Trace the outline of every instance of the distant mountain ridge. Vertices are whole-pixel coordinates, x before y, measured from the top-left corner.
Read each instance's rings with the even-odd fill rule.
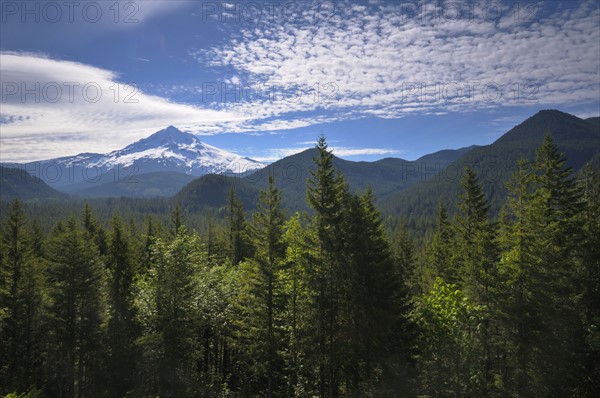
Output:
[[[62,186],[60,191],[74,196],[86,198],[126,197],[135,198],[168,197],[175,195],[178,192],[187,184],[198,177],[187,174],[165,171],[167,172],[154,172],[132,175],[115,182],[112,175],[108,174],[104,175],[103,178],[93,183],[83,181],[76,184]]]
[[[17,199],[24,201],[33,200],[56,200],[67,199],[66,195],[52,188],[38,178],[31,175],[24,170],[0,166],[0,201],[10,201]]]
[[[354,162],[334,157],[334,167],[343,174],[351,190],[360,192],[370,185],[378,200],[378,204],[385,215],[397,215],[416,224],[419,218],[432,216],[439,202],[443,200],[452,207],[459,190],[460,177],[465,165],[470,165],[475,169],[484,185],[493,212],[497,211],[506,194],[504,185],[514,170],[516,162],[521,158],[533,159],[546,133],[550,133],[561,151],[565,152],[569,164],[576,170],[600,155],[600,133],[596,119],[587,120],[556,110],[542,110],[511,129],[492,144],[484,146],[473,146],[456,150],[444,150],[423,156],[414,162],[396,158],[387,158],[372,162]],[[207,206],[217,207],[225,204],[227,188],[234,187],[240,192],[243,202],[251,206],[255,205],[260,190],[267,187],[268,173],[273,172],[277,186],[281,189],[285,206],[292,210],[306,209],[306,180],[314,166],[313,160],[317,155],[317,150],[313,148],[280,160],[244,178],[230,179],[223,177],[212,179],[201,178],[193,181],[180,191],[174,198],[177,203],[194,210]]]
[[[201,176],[207,174],[227,174],[246,173],[265,167],[262,163],[204,143],[195,135],[181,131],[173,126],[168,127],[123,148],[106,154],[90,153],[82,153],[78,155],[22,164],[6,164],[7,167],[22,168],[57,189],[84,182],[82,189],[90,188],[93,184],[113,182],[118,183],[138,175],[159,172],[175,172],[195,176]]]
[[[186,186],[173,199],[187,208],[197,210],[207,206],[217,207],[225,204],[229,188],[233,187],[238,191],[243,202],[252,208],[256,205],[259,193],[268,187],[268,178],[271,173],[274,177],[275,184],[282,192],[284,205],[292,210],[306,209],[306,181],[314,167],[314,158],[318,156],[317,148],[312,148],[279,160],[259,170],[242,177],[207,176],[196,179]],[[380,198],[405,189],[422,181],[425,175],[438,173],[461,156],[477,146],[472,147],[439,151],[422,157],[412,162],[398,158],[386,158],[371,162],[361,161],[357,162],[333,157],[334,167],[345,176],[351,190],[360,192],[370,186],[376,196]]]
[[[380,198],[379,205],[384,213],[397,215],[406,220],[412,227],[416,226],[420,217],[433,215],[440,201],[444,201],[452,210],[459,192],[459,183],[462,170],[466,165],[471,165],[478,175],[479,180],[483,183],[484,189],[493,214],[497,213],[507,194],[505,184],[515,170],[516,162],[521,159],[534,160],[536,151],[542,143],[544,136],[549,133],[561,152],[567,156],[567,164],[577,171],[587,163],[592,162],[600,156],[600,127],[596,118],[584,119],[556,110],[542,110],[511,129],[492,144],[475,148],[465,153],[454,162],[453,167],[445,170],[439,175],[401,191],[396,192],[388,196]]]
[[[257,162],[204,144],[197,137],[170,127],[108,155],[82,154],[75,157],[55,159],[63,165],[84,163],[109,170],[91,182],[86,180],[55,187],[72,195],[86,197],[144,197],[169,196],[189,210],[200,210],[205,207],[220,207],[225,204],[229,188],[235,187],[249,211],[256,205],[260,191],[267,187],[269,174],[274,174],[276,186],[282,190],[284,206],[293,211],[306,209],[306,181],[314,167],[313,159],[317,156],[317,150],[313,148],[279,160],[265,167]],[[439,151],[412,161],[396,158],[386,158],[371,162],[356,162],[333,157],[334,167],[344,175],[351,191],[361,191],[370,186],[378,200],[378,205],[386,215],[398,215],[410,221],[433,214],[438,203],[443,199],[452,207],[461,173],[466,164],[473,166],[483,183],[493,211],[497,210],[506,193],[504,185],[514,170],[515,162],[521,158],[532,159],[545,134],[550,133],[561,151],[565,152],[569,163],[576,171],[588,162],[600,163],[600,118],[583,119],[557,110],[543,110],[526,119],[489,145]],[[244,174],[234,174],[236,164],[247,165]],[[200,164],[207,169],[197,171]]]

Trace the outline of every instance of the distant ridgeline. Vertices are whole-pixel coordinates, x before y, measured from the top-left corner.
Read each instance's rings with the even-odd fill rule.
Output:
[[[177,203],[190,212],[221,208],[226,204],[227,193],[231,187],[235,188],[243,204],[250,210],[254,209],[260,191],[267,187],[269,175],[273,175],[276,186],[282,190],[283,205],[291,211],[306,210],[306,180],[310,175],[317,149],[311,149],[282,159],[267,166],[201,143],[195,136],[170,127],[121,150],[107,155],[87,154],[32,164],[10,166],[42,174],[49,186],[45,185],[39,178],[17,178],[26,174],[9,171],[2,185],[2,200],[20,198],[24,200],[43,199],[66,199],[57,190],[74,198],[91,198],[126,197],[137,198],[170,197],[173,204]],[[440,151],[412,161],[395,158],[387,158],[372,162],[355,162],[333,157],[334,167],[343,174],[352,191],[362,191],[370,186],[384,215],[403,219],[411,228],[421,230],[431,225],[432,216],[440,201],[444,200],[452,212],[465,165],[471,166],[482,182],[493,215],[497,215],[506,194],[505,186],[519,159],[533,160],[536,148],[540,145],[545,134],[550,134],[561,151],[565,153],[569,165],[577,172],[587,162],[598,163],[600,157],[600,117],[584,119],[555,110],[543,110],[513,128],[490,145]],[[57,165],[66,169],[57,183]],[[89,170],[83,167],[90,162],[97,166]],[[195,150],[187,151],[193,145]]]

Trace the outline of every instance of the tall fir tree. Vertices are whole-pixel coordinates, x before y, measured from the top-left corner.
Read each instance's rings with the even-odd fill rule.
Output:
[[[451,240],[452,234],[450,221],[448,215],[446,206],[444,202],[440,202],[436,217],[436,228],[429,246],[428,257],[428,272],[434,276],[428,275],[428,286],[432,284],[436,276],[439,276],[449,283],[458,283],[458,278],[457,271],[450,260],[452,252],[451,247],[452,242]]]
[[[255,249],[255,253],[248,265],[251,269],[250,286],[250,297],[247,301],[247,311],[249,315],[249,321],[251,356],[251,362],[257,368],[255,372],[259,386],[257,392],[268,397],[285,397],[285,382],[282,353],[285,348],[281,322],[285,303],[280,279],[281,271],[285,257],[286,249],[283,237],[285,217],[281,207],[281,192],[275,187],[273,177],[269,176],[269,188],[260,194],[258,209],[253,218],[250,229]]]
[[[152,246],[159,234],[155,222],[151,216],[147,216],[145,224],[145,230],[143,238],[143,243],[141,248],[140,259],[140,265],[142,270],[146,270],[150,268],[152,259]]]
[[[307,201],[315,213],[312,223],[317,241],[317,256],[310,272],[312,276],[311,287],[315,291],[314,326],[317,329],[312,331],[317,349],[316,364],[318,384],[316,394],[334,398],[338,396],[341,379],[341,361],[342,349],[341,342],[343,329],[339,327],[342,301],[348,287],[347,270],[343,269],[344,259],[343,223],[344,217],[343,207],[347,192],[347,187],[343,177],[335,172],[332,153],[328,149],[325,137],[321,136],[317,143],[318,156],[314,159],[316,170],[311,171],[307,184]]]
[[[107,388],[109,396],[125,396],[134,389],[138,354],[135,343],[139,335],[139,328],[136,318],[136,314],[134,306],[134,290],[135,268],[132,249],[128,233],[119,217],[115,216],[112,221],[112,228],[107,256],[107,264],[109,271],[109,317],[107,331],[108,350],[106,367],[107,377]]]
[[[580,193],[563,156],[547,134],[532,165],[521,161],[509,187],[510,192],[509,207],[514,220],[509,237],[504,238],[501,269],[506,276],[508,308],[505,310],[508,334],[511,340],[508,351],[511,355],[509,364],[514,370],[510,389],[520,396],[535,396],[551,394],[566,395],[572,394],[579,372],[576,366],[581,356],[581,323],[574,306],[577,297],[575,281],[577,259],[576,254],[581,241],[580,234],[579,214],[581,209]]]
[[[465,166],[464,174],[460,182],[461,192],[459,196],[458,213],[455,219],[455,226],[457,241],[457,250],[455,253],[455,261],[460,273],[463,285],[468,289],[473,289],[477,287],[478,276],[481,266],[479,252],[478,240],[486,238],[488,231],[488,207],[483,189],[477,178],[475,171],[469,166]]]
[[[152,287],[152,295],[155,301],[155,306],[153,310],[152,328],[155,333],[158,353],[157,364],[158,384],[156,393],[161,396],[174,398],[195,396],[198,381],[195,377],[195,365],[198,358],[198,350],[195,334],[199,326],[200,314],[196,311],[199,299],[198,268],[201,263],[200,243],[197,236],[188,236],[185,228],[181,228],[172,243],[168,244],[158,241],[156,245],[157,256],[155,268],[156,272]]]
[[[423,279],[425,273],[423,269],[418,269],[417,265],[414,242],[404,222],[401,219],[396,226],[393,236],[393,247],[399,274],[402,275],[407,288],[415,294],[420,293],[423,283]]]
[[[283,354],[287,378],[286,384],[288,396],[302,396],[305,392],[311,390],[314,382],[313,378],[315,374],[313,367],[316,363],[314,337],[305,332],[313,329],[306,326],[314,320],[313,303],[312,296],[313,292],[310,288],[310,278],[308,273],[315,258],[315,243],[316,239],[312,230],[303,226],[307,217],[297,213],[286,222],[283,238],[285,242],[286,250],[285,265],[281,273],[281,280],[286,301],[286,305],[283,319],[288,331],[286,340],[288,348]]]
[[[489,221],[488,213],[489,209],[482,186],[477,177],[475,172],[470,166],[466,166],[460,183],[461,189],[458,206],[459,211],[455,221],[457,248],[455,258],[461,288],[473,301],[477,305],[481,306],[484,312],[476,344],[480,346],[482,360],[478,371],[471,377],[474,383],[479,389],[478,393],[484,396],[492,394],[493,382],[495,370],[493,360],[495,350],[494,343],[496,339],[493,335],[498,319],[498,313],[496,303],[496,285],[498,280],[497,263],[498,251],[496,247],[493,228]]]
[[[581,292],[581,307],[585,344],[585,354],[583,358],[583,367],[577,393],[583,396],[593,396],[600,395],[600,172],[587,165],[583,172],[581,181],[584,203],[584,208],[581,214],[583,227],[582,262],[579,273],[579,281]]]
[[[171,234],[174,238],[178,234],[181,228],[184,224],[183,218],[183,214],[181,208],[179,204],[176,204],[174,208],[171,213]]]
[[[102,256],[106,254],[108,247],[105,229],[101,225],[91,207],[88,203],[85,203],[82,213],[82,222],[84,231],[87,235],[87,240],[94,243],[100,255]]]
[[[530,204],[532,199],[533,183],[533,176],[530,164],[524,160],[517,162],[517,169],[507,184],[509,195],[507,203],[508,214],[502,218],[501,227],[502,234],[499,238],[502,253],[499,265],[500,271],[506,281],[505,290],[505,298],[502,303],[506,328],[507,343],[505,349],[508,355],[507,368],[503,381],[506,389],[522,395],[528,394],[528,374],[531,367],[532,345],[535,333],[532,326],[541,323],[541,312],[535,309],[539,306],[545,304],[540,302],[538,296],[543,293],[543,285],[539,266],[534,259],[532,251],[533,239],[532,232],[535,227],[529,215]]]
[[[49,365],[48,369],[49,389],[53,395],[64,397],[90,397],[101,396],[102,387],[94,383],[98,381],[101,342],[103,332],[102,327],[105,310],[104,290],[105,278],[103,265],[99,260],[97,248],[86,241],[88,234],[80,229],[76,221],[71,217],[65,225],[55,229],[49,242],[48,254],[49,266],[48,270],[50,305],[48,311],[51,341]]]
[[[580,354],[578,347],[580,324],[574,304],[577,292],[572,275],[577,272],[575,267],[577,252],[582,241],[580,220],[578,216],[582,209],[581,197],[582,193],[575,181],[571,168],[567,166],[565,157],[554,143],[551,136],[547,134],[536,154],[536,159],[533,165],[535,191],[533,193],[530,211],[534,255],[541,269],[540,276],[545,287],[538,297],[546,302],[540,309],[544,316],[541,328],[545,338],[538,342],[539,350],[535,356],[536,366],[539,376],[531,378],[531,388],[534,393],[561,392],[567,394],[571,393],[578,375],[574,370]]]
[[[242,203],[237,196],[234,188],[233,187],[229,190],[228,199],[228,212],[227,216],[228,232],[228,238],[230,258],[231,263],[235,265],[242,261],[246,257],[250,254],[250,250],[247,237],[245,211]]]
[[[363,196],[353,195],[348,196],[346,205],[348,209],[345,227],[346,235],[345,240],[346,264],[347,270],[343,271],[347,276],[349,286],[343,298],[343,311],[345,316],[341,318],[340,326],[346,329],[342,335],[348,339],[343,362],[344,388],[351,397],[376,396],[386,396],[395,394],[410,395],[413,386],[409,374],[411,369],[410,350],[412,343],[412,330],[408,316],[410,308],[407,286],[414,260],[411,243],[407,235],[402,237],[399,254],[396,259],[386,238],[380,214],[374,204],[375,198],[369,186]]]
[[[0,318],[0,363],[0,379],[4,380],[0,392],[8,393],[12,389],[19,391],[26,391],[41,384],[41,360],[43,337],[43,307],[45,294],[43,272],[43,260],[39,255],[41,250],[37,245],[42,243],[33,240],[39,236],[31,234],[32,230],[28,224],[21,203],[16,199],[12,204],[11,212],[2,232],[2,252],[0,264],[0,308],[4,313]]]

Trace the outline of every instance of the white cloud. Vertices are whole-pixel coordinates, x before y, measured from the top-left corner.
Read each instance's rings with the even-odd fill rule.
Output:
[[[171,124],[190,131],[207,133],[221,131],[222,126],[243,122],[247,119],[241,114],[226,110],[205,109],[195,106],[176,103],[138,91],[119,82],[117,75],[113,72],[74,62],[55,60],[34,55],[2,52],[0,56],[2,89],[0,120],[5,121],[1,125],[2,161],[37,159],[72,154],[71,149],[63,146],[66,141],[77,142],[80,149],[103,152],[121,147]],[[21,139],[29,139],[28,145],[23,145]]]
[[[349,158],[358,156],[379,155],[398,155],[403,153],[406,151],[397,149],[385,148],[359,148],[336,146],[330,146],[329,148],[336,157]],[[315,147],[314,142],[313,145],[291,148],[273,148],[263,152],[261,155],[257,156],[252,155],[252,158],[259,161],[267,163],[273,162],[282,158],[296,154]],[[312,144],[308,142],[305,144]]]
[[[575,115],[580,118],[585,119],[595,117],[600,117],[600,110],[596,109],[583,109],[583,110],[576,112],[572,113]]]
[[[282,158],[296,154],[304,151],[312,147],[308,147],[290,148],[277,148],[271,149],[264,151],[262,155],[256,156],[252,155],[252,159],[262,162],[266,163],[270,163],[278,160]]]
[[[334,155],[342,157],[362,156],[367,155],[397,155],[401,154],[405,152],[404,150],[391,149],[385,148],[359,148],[337,147],[330,147]]]
[[[249,103],[225,104],[226,109],[235,109],[245,114],[251,109],[259,117],[275,117],[294,112],[308,112],[320,109],[349,114],[353,117],[372,116],[395,118],[412,113],[429,113],[452,112],[527,104],[569,104],[597,102],[600,95],[598,60],[600,56],[600,7],[592,0],[550,10],[551,3],[535,3],[536,9],[521,7],[518,15],[513,6],[505,5],[494,19],[494,9],[482,8],[484,3],[477,3],[471,18],[466,7],[461,18],[442,17],[433,4],[418,16],[408,17],[403,2],[383,2],[368,7],[353,5],[348,2],[337,4],[335,17],[314,25],[313,14],[290,20],[265,22],[258,28],[248,28],[227,45],[196,53],[199,62],[215,66],[233,66],[242,77],[274,87],[298,86],[304,94],[298,100],[254,101]],[[315,100],[311,94],[317,84],[325,99]]]
[[[273,117],[281,114],[281,104],[275,104],[270,110],[262,112],[248,103],[241,106],[219,106],[214,109],[174,102],[164,98],[147,94],[142,91],[119,82],[119,76],[115,72],[75,62],[55,59],[39,54],[0,52],[0,77],[2,84],[0,119],[2,148],[1,161],[24,161],[71,155],[75,152],[89,151],[104,152],[120,148],[153,132],[172,124],[181,129],[201,135],[210,135],[225,132],[276,134],[282,131],[339,120],[339,117],[298,115],[284,118]],[[26,152],[22,151],[24,139],[28,142]],[[233,76],[231,81],[239,84],[239,77]],[[67,146],[63,143],[72,140]]]
[[[204,103],[203,107],[179,103],[141,92],[133,94],[138,103],[125,103],[128,92],[114,72],[74,62],[57,60],[35,54],[0,53],[2,91],[1,128],[2,160],[25,160],[71,154],[75,148],[101,152],[118,148],[170,124],[200,134],[214,134],[224,132],[276,132],[341,120],[365,117],[398,118],[410,114],[440,114],[521,105],[530,103],[561,106],[582,104],[592,109],[600,96],[599,68],[600,48],[600,8],[594,0],[548,9],[548,3],[534,3],[540,7],[535,15],[522,14],[517,18],[511,6],[504,6],[499,20],[486,20],[477,4],[475,18],[441,19],[432,8],[416,16],[408,16],[402,9],[403,2],[372,2],[367,7],[345,2],[335,3],[335,15],[315,22],[313,13],[282,20],[263,18],[259,26],[249,24],[222,46],[193,52],[200,63],[225,69],[223,81],[232,84],[275,88],[275,96],[260,96],[244,101]],[[169,1],[152,2],[137,0],[141,22],[168,11]],[[39,102],[20,99],[22,83],[32,87],[36,82],[49,88]],[[97,102],[86,102],[81,87],[90,82],[89,95],[99,86],[103,94]],[[59,101],[51,102],[53,83],[62,88],[63,94]],[[339,147],[337,155],[352,156],[362,149]],[[5,83],[16,83],[19,91],[3,100],[9,88]],[[80,84],[74,90],[74,100],[69,102],[68,87],[69,82]],[[169,87],[167,91],[190,90],[197,94],[198,87]],[[285,152],[268,154],[264,157],[285,156]],[[494,100],[497,88],[502,90],[502,95]],[[119,91],[116,102],[114,97],[117,87]]]

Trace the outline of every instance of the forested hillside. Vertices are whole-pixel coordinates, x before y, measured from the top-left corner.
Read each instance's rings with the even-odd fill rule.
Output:
[[[0,257],[0,396],[25,397],[495,397],[598,396],[600,386],[600,173],[589,166],[575,177],[550,134],[545,136],[530,161],[515,159],[498,218],[493,216],[483,182],[475,166],[462,169],[456,197],[445,196],[457,206],[450,208],[438,200],[436,226],[422,243],[415,242],[412,232],[401,223],[389,234],[384,228],[373,190],[351,191],[347,179],[337,169],[323,137],[307,156],[314,157],[313,171],[299,184],[311,213],[289,213],[282,204],[283,193],[271,175],[255,203],[239,184],[224,184],[218,194],[227,196],[223,223],[218,223],[209,212],[202,223],[190,222],[195,207],[181,208],[166,200],[132,201],[130,208],[148,216],[142,229],[134,220],[87,205],[60,219],[45,233],[43,213],[30,211],[30,205],[15,201],[2,214]],[[205,178],[204,184],[222,184],[218,176]],[[168,221],[155,216],[168,209],[171,213]],[[163,209],[152,215],[148,208]]]
[[[93,198],[114,197],[134,197],[139,198],[172,197],[196,177],[190,175],[174,172],[163,171],[151,173],[127,175],[118,177],[116,183],[114,173],[103,174],[99,179],[91,181],[83,181],[78,183],[70,184],[61,187],[62,192],[68,193],[75,197]]]
[[[513,128],[490,145],[474,148],[458,158],[439,174],[426,176],[426,181],[382,198],[379,205],[384,214],[399,217],[409,224],[411,228],[423,232],[432,226],[432,218],[441,199],[445,200],[450,209],[455,210],[460,187],[459,182],[463,175],[463,171],[466,166],[472,167],[477,173],[488,198],[492,215],[497,216],[506,200],[508,193],[506,184],[516,169],[517,162],[523,158],[532,161],[546,134],[551,135],[556,145],[567,157],[567,164],[577,172],[588,162],[597,163],[600,158],[600,129],[593,118],[585,120],[557,110],[543,110]]]
[[[556,110],[543,110],[513,128],[490,145],[442,151],[424,156],[412,162],[391,157],[374,162],[354,162],[333,157],[334,168],[345,175],[351,191],[361,191],[370,186],[375,194],[379,209],[395,223],[397,218],[404,220],[410,227],[422,234],[432,227],[437,205],[441,199],[447,199],[449,208],[454,209],[459,190],[459,183],[466,165],[472,167],[478,174],[489,200],[491,215],[497,216],[507,196],[505,185],[514,171],[516,162],[522,158],[533,160],[537,149],[542,142],[545,134],[550,134],[561,151],[567,155],[568,165],[578,172],[585,163],[597,161],[600,155],[600,132],[596,118],[584,119]],[[226,193],[231,186],[236,186],[246,204],[253,210],[260,191],[268,186],[268,176],[274,173],[277,187],[282,190],[283,203],[293,210],[309,210],[303,199],[306,194],[305,178],[309,175],[316,151],[312,149],[282,159],[261,170],[246,175],[234,177],[202,177],[190,183],[174,197],[175,202],[194,211],[201,209],[223,207],[228,199]]]
[[[251,209],[255,208],[260,190],[267,189],[270,174],[274,176],[276,187],[282,191],[282,200],[286,207],[296,210],[309,210],[308,206],[304,199],[306,195],[306,179],[313,168],[313,159],[319,153],[313,148],[277,161],[260,170],[237,176],[204,176],[190,183],[175,196],[174,200],[184,207],[196,210],[203,208],[224,206],[227,200],[226,193],[229,187],[236,186],[238,191],[242,192],[245,202]],[[455,150],[445,150],[424,156],[412,162],[397,158],[387,158],[372,162],[353,162],[333,156],[332,162],[336,171],[344,175],[351,191],[362,191],[370,187],[378,198],[403,190],[422,181],[421,167],[430,167],[435,174],[473,148],[469,147]]]
[[[49,186],[44,182],[38,178],[33,176],[22,170],[18,169],[0,166],[0,183],[1,187],[0,194],[0,201],[9,201],[14,199],[27,200],[32,200],[65,199],[67,196],[59,192]]]

